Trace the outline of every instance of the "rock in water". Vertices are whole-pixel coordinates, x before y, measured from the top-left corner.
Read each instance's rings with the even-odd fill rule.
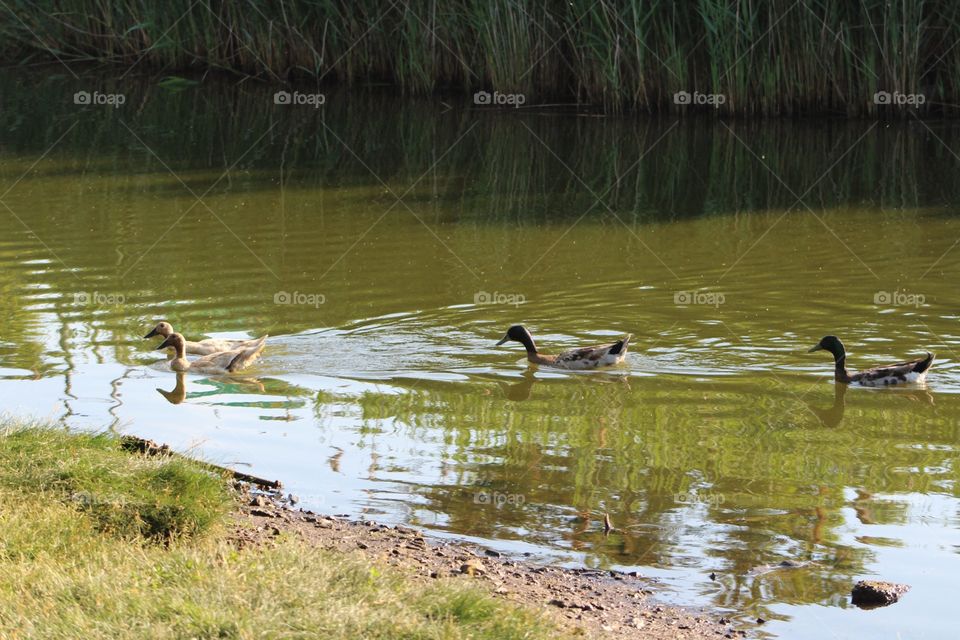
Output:
[[[872,607],[887,606],[898,601],[900,597],[910,589],[910,585],[871,580],[862,580],[857,582],[852,591],[852,604],[865,608]]]

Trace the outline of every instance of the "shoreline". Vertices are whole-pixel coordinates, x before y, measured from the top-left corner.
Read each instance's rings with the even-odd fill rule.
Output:
[[[278,489],[263,491],[255,484],[236,480],[234,487],[240,498],[232,514],[235,526],[229,537],[240,549],[251,545],[259,547],[269,546],[273,539],[285,535],[296,536],[312,548],[348,554],[359,553],[374,564],[386,563],[425,583],[442,578],[468,580],[493,596],[545,613],[565,625],[575,624],[575,633],[595,637],[640,638],[742,638],[751,636],[748,631],[737,627],[721,613],[699,608],[665,604],[656,600],[658,586],[655,581],[636,572],[556,567],[504,554],[475,543],[432,536],[428,532],[402,525],[391,526],[374,521],[318,513],[291,505]]]

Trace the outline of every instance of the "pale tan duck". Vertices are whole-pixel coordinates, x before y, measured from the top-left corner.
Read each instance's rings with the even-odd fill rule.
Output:
[[[252,345],[206,355],[191,361],[187,360],[185,356],[185,349],[186,341],[180,333],[173,333],[156,349],[160,350],[170,347],[174,348],[176,356],[168,362],[171,369],[178,372],[185,372],[189,371],[197,373],[216,374],[231,373],[239,371],[247,367],[257,359],[262,351],[266,340],[268,336],[264,336],[254,341]]]
[[[192,355],[206,355],[254,346],[264,338],[243,340],[237,339],[205,339],[198,342],[185,341],[185,353]],[[174,329],[171,324],[165,321],[161,321],[143,339],[148,339],[157,335],[167,338],[175,333]]]

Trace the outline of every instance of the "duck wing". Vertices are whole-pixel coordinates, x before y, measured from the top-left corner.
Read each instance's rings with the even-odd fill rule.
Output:
[[[614,364],[621,361],[625,355],[631,335],[629,335],[614,343],[585,347],[567,351],[555,356],[551,365],[560,367],[574,369],[583,369]]]
[[[239,371],[253,362],[263,350],[267,337],[266,335],[257,340],[251,341],[253,345],[205,355],[191,362],[191,369],[202,370],[210,372],[232,372]]]
[[[259,356],[264,348],[268,335],[265,335],[254,341],[248,346],[240,348],[228,353],[237,353],[226,367],[228,371],[233,372],[241,370],[253,363]]]
[[[867,385],[876,384],[895,384],[907,382],[915,382],[921,380],[932,365],[934,354],[928,352],[924,358],[874,368],[859,372],[851,376],[852,381]]]
[[[186,341],[185,345],[185,350],[187,354],[196,355],[208,355],[221,352],[225,352],[250,346],[257,342],[257,340],[231,339],[223,339],[210,338],[195,342]]]

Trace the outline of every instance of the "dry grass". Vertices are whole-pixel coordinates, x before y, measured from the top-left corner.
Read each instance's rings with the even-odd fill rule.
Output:
[[[9,427],[0,440],[0,457],[3,467],[0,493],[0,636],[6,638],[67,638],[90,637],[133,638],[553,638],[559,632],[531,613],[454,582],[437,581],[428,588],[397,570],[374,566],[360,557],[316,551],[297,539],[281,536],[274,547],[237,549],[226,540],[225,509],[209,518],[207,496],[225,493],[224,482],[185,461],[147,459],[120,451],[114,438],[70,434],[37,427]],[[140,520],[136,506],[118,510],[105,520],[87,504],[72,497],[79,485],[110,493],[113,502],[140,506],[150,492],[168,493],[162,503],[175,506],[186,478],[205,487],[184,491],[182,508],[174,519],[180,533],[160,543],[131,524]]]

